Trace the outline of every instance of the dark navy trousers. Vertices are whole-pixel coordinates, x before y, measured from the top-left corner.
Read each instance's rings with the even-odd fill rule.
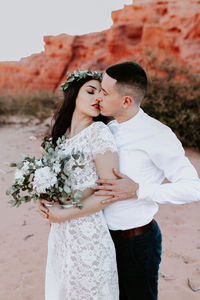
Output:
[[[158,277],[159,265],[161,261],[162,243],[162,238],[160,230],[158,225],[155,220],[149,231],[141,235],[135,237],[119,239],[113,238],[116,250],[118,272],[119,278],[120,300],[157,300],[158,288]],[[112,231],[111,234],[112,237]]]

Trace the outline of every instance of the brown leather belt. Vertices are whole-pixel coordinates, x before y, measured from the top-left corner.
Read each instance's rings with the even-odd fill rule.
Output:
[[[143,226],[126,230],[118,230],[116,231],[110,230],[110,233],[113,239],[122,239],[134,237],[141,235],[151,230],[152,228],[153,222],[154,224],[154,218],[151,222]]]

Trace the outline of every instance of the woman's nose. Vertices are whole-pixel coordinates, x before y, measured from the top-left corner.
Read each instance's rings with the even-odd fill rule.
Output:
[[[102,101],[101,94],[99,93],[96,98],[97,101],[100,102]]]

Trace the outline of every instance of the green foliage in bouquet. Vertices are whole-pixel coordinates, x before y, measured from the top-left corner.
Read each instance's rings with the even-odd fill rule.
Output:
[[[82,152],[73,150],[70,154],[65,154],[64,148],[65,136],[58,139],[55,147],[51,140],[45,142],[45,145],[43,151],[43,156],[39,159],[25,155],[22,156],[22,160],[16,163],[12,163],[11,166],[16,168],[14,184],[6,191],[6,194],[14,198],[8,202],[13,206],[19,207],[23,202],[27,202],[41,198],[45,199],[51,202],[55,202],[58,198],[60,204],[70,204],[81,209],[82,205],[80,201],[82,196],[81,192],[72,190],[72,179],[75,168],[84,168],[84,155]],[[65,165],[70,162],[71,169]],[[21,194],[28,193],[25,195]]]

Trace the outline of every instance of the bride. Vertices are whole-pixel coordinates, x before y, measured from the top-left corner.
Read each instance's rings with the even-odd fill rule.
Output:
[[[48,215],[43,205],[47,202],[41,199],[40,203],[41,214],[49,219],[52,225],[50,231],[48,242],[48,252],[46,270],[45,300],[118,300],[119,296],[117,270],[115,253],[115,249],[101,209],[105,208],[107,204],[103,205],[99,202],[109,197],[104,196],[100,197],[93,194],[92,187],[96,185],[97,178],[106,178],[110,179],[114,178],[112,168],[118,169],[118,156],[117,151],[113,137],[107,126],[102,121],[95,121],[100,114],[98,100],[98,95],[101,88],[100,84],[102,73],[86,71],[72,73],[62,86],[64,93],[64,101],[55,119],[55,123],[52,130],[52,139],[55,144],[57,139],[65,134],[67,138],[63,146],[64,153],[70,154],[73,149],[84,153],[85,159],[83,168],[76,168],[73,174],[72,181],[73,190],[78,190],[82,192],[82,197],[83,205],[92,197],[95,208],[99,205],[99,212],[88,212],[88,216],[68,221],[66,217],[67,208],[63,209],[57,204],[48,208]],[[70,161],[67,166],[70,172]]]

